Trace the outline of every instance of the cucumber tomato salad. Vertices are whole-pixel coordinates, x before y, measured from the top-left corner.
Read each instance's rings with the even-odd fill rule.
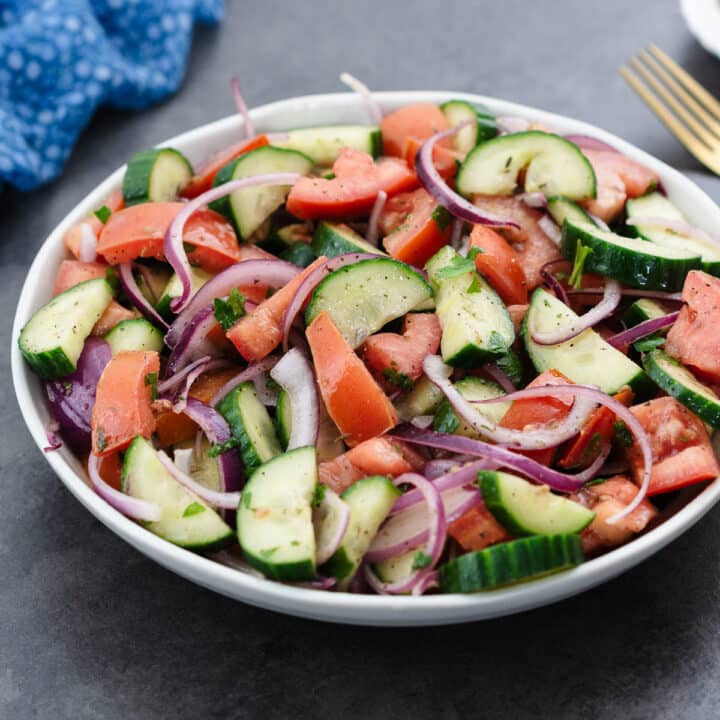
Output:
[[[33,315],[18,340],[26,362],[43,381],[52,415],[48,452],[65,443],[86,463],[91,484],[108,503],[164,540],[225,561],[236,558],[268,578],[325,590],[388,594],[482,592],[565,570],[632,540],[668,517],[720,473],[709,435],[720,426],[720,328],[715,317],[720,300],[720,243],[686,219],[654,172],[591,136],[565,136],[521,118],[502,118],[463,100],[403,107],[384,115],[364,88],[370,124],[290,129],[273,135],[255,130],[246,114],[245,136],[196,168],[176,148],[164,147],[131,156],[120,188],[65,235],[68,256],[56,271],[53,298]]]

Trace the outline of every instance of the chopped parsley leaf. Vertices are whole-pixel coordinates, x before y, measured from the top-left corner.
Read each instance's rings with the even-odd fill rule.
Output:
[[[210,448],[208,452],[208,456],[213,458],[223,453],[235,448],[239,446],[240,442],[237,438],[232,437],[228,440],[222,443],[215,444]]]
[[[632,446],[634,441],[632,434],[625,423],[622,421],[616,421],[614,425],[615,434],[618,441],[622,447],[627,448]]]
[[[105,204],[99,208],[93,213],[101,223],[106,224],[112,212]]]
[[[100,425],[97,432],[97,441],[96,443],[97,447],[97,451],[100,452],[104,451],[107,446],[107,441],[104,430]]]
[[[572,271],[568,281],[571,286],[576,289],[580,287],[581,285],[584,266],[588,256],[592,253],[592,248],[584,246],[581,241],[578,241]]]
[[[158,382],[157,372],[151,372],[146,375],[144,379],[144,386],[150,386],[151,390],[151,398],[154,402],[158,396],[157,382]]]
[[[419,550],[413,556],[412,570],[417,570],[422,569],[427,567],[431,564],[432,560],[430,556]]]
[[[313,507],[318,507],[322,502],[326,494],[327,489],[327,485],[323,484],[316,485],[311,503]]]
[[[413,386],[413,381],[408,375],[399,371],[392,367],[388,367],[383,370],[383,376],[391,384],[404,390],[411,390]]]
[[[226,300],[219,298],[214,298],[214,316],[225,331],[230,330],[237,320],[245,315],[245,297],[234,287]]]
[[[197,502],[193,502],[185,508],[182,517],[188,517],[204,512],[205,508],[201,504]]]

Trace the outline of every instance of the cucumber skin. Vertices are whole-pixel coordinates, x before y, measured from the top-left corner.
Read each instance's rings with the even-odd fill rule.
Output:
[[[304,269],[314,262],[317,256],[313,250],[308,244],[301,242],[297,242],[279,253],[278,257]]]
[[[310,561],[301,561],[293,563],[273,564],[269,564],[261,558],[249,552],[243,548],[243,554],[244,558],[249,564],[269,578],[283,582],[299,582],[310,581],[314,579],[316,575],[316,570],[314,564]]]
[[[439,568],[440,588],[445,593],[467,593],[493,589],[537,578],[541,576],[571,568],[582,563],[584,558],[580,536],[576,534],[536,535],[496,545],[460,556]]]
[[[667,374],[657,363],[658,358],[663,356],[671,363],[683,367],[681,363],[663,351],[656,349],[644,355],[643,360],[643,366],[647,374],[653,382],[704,421],[716,429],[720,429],[720,407],[687,388]]]
[[[567,259],[572,261],[575,257],[576,247],[579,240],[593,251],[587,257],[584,268],[585,272],[594,272],[617,280],[633,287],[674,292],[682,289],[687,273],[694,269],[700,269],[701,263],[695,258],[682,259],[646,258],[634,257],[631,262],[627,256],[634,251],[608,246],[605,241],[598,241],[589,234],[565,221],[562,228],[561,253]],[[648,243],[650,251],[653,244]]]
[[[291,413],[289,396],[284,389],[279,393],[275,416],[275,424],[278,437],[282,448],[287,448],[291,432]]]
[[[153,167],[160,152],[170,152],[174,154],[185,163],[191,176],[193,172],[193,168],[185,156],[173,148],[161,148],[137,153],[129,160],[123,180],[122,193],[126,207],[152,201],[149,195],[149,189]]]
[[[352,240],[345,237],[336,231],[332,225],[324,222],[320,222],[317,227],[313,235],[311,246],[314,253],[318,256],[323,255],[330,258],[349,253],[353,253],[357,252],[364,253],[372,251],[384,255],[378,248],[369,248],[362,237],[358,235],[358,240],[362,241],[355,245]]]

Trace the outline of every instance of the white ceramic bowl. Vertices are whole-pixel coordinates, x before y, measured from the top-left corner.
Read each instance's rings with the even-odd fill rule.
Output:
[[[709,52],[720,58],[720,0],[681,0],[681,10],[690,30],[703,47]]]
[[[112,508],[88,486],[82,466],[66,448],[44,455],[49,464],[76,498],[106,526],[153,560],[194,582],[235,599],[280,612],[322,620],[355,624],[399,626],[448,624],[508,615],[570,597],[616,576],[653,554],[698,521],[720,498],[720,479],[716,480],[671,519],[635,541],[567,572],[511,588],[473,595],[435,595],[420,597],[383,597],[317,591],[280,584],[233,569],[163,541]],[[46,240],[30,269],[20,297],[13,328],[12,370],[17,399],[28,427],[39,448],[46,446],[46,431],[49,415],[40,383],[22,359],[16,343],[19,332],[35,310],[49,299],[56,268],[66,254],[61,238],[68,227],[99,205],[106,195],[121,184],[124,168],[118,169],[65,217]],[[440,102],[459,97],[485,104],[499,115],[519,115],[567,133],[587,133],[613,144],[622,152],[658,171],[671,197],[692,220],[708,229],[720,227],[720,210],[703,191],[678,172],[626,142],[592,126],[560,116],[492,98],[450,92],[392,92],[375,94],[385,111],[418,101]],[[251,114],[260,131],[278,131],[307,125],[367,122],[362,102],[354,94],[330,94],[289,99],[257,108]],[[237,140],[242,121],[236,115],[191,131],[163,143],[179,148],[195,163]]]

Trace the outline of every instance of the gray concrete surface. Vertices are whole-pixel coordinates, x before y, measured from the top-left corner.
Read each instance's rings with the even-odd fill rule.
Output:
[[[502,620],[455,627],[399,630],[340,627],[275,615],[216,596],[154,565],[101,526],[70,496],[50,470],[22,423],[9,381],[10,321],[26,269],[47,233],[77,201],[132,152],[233,111],[227,78],[239,72],[251,106],[298,93],[338,90],[337,73],[350,70],[376,89],[452,88],[495,95],[582,118],[608,128],[687,171],[720,201],[720,181],[705,174],[630,92],[617,74],[617,66],[645,43],[655,41],[720,95],[720,62],[706,54],[688,34],[674,0],[580,2],[569,0],[546,1],[364,2],[307,0],[291,7],[276,0],[230,0],[224,27],[198,30],[187,80],[178,96],[144,113],[102,111],[95,117],[59,181],[28,196],[7,192],[0,197],[0,334],[0,363],[5,373],[0,396],[0,717],[9,719],[300,718],[711,718],[720,715],[720,620],[718,559],[720,508],[656,557],[607,585],[551,607]]]

